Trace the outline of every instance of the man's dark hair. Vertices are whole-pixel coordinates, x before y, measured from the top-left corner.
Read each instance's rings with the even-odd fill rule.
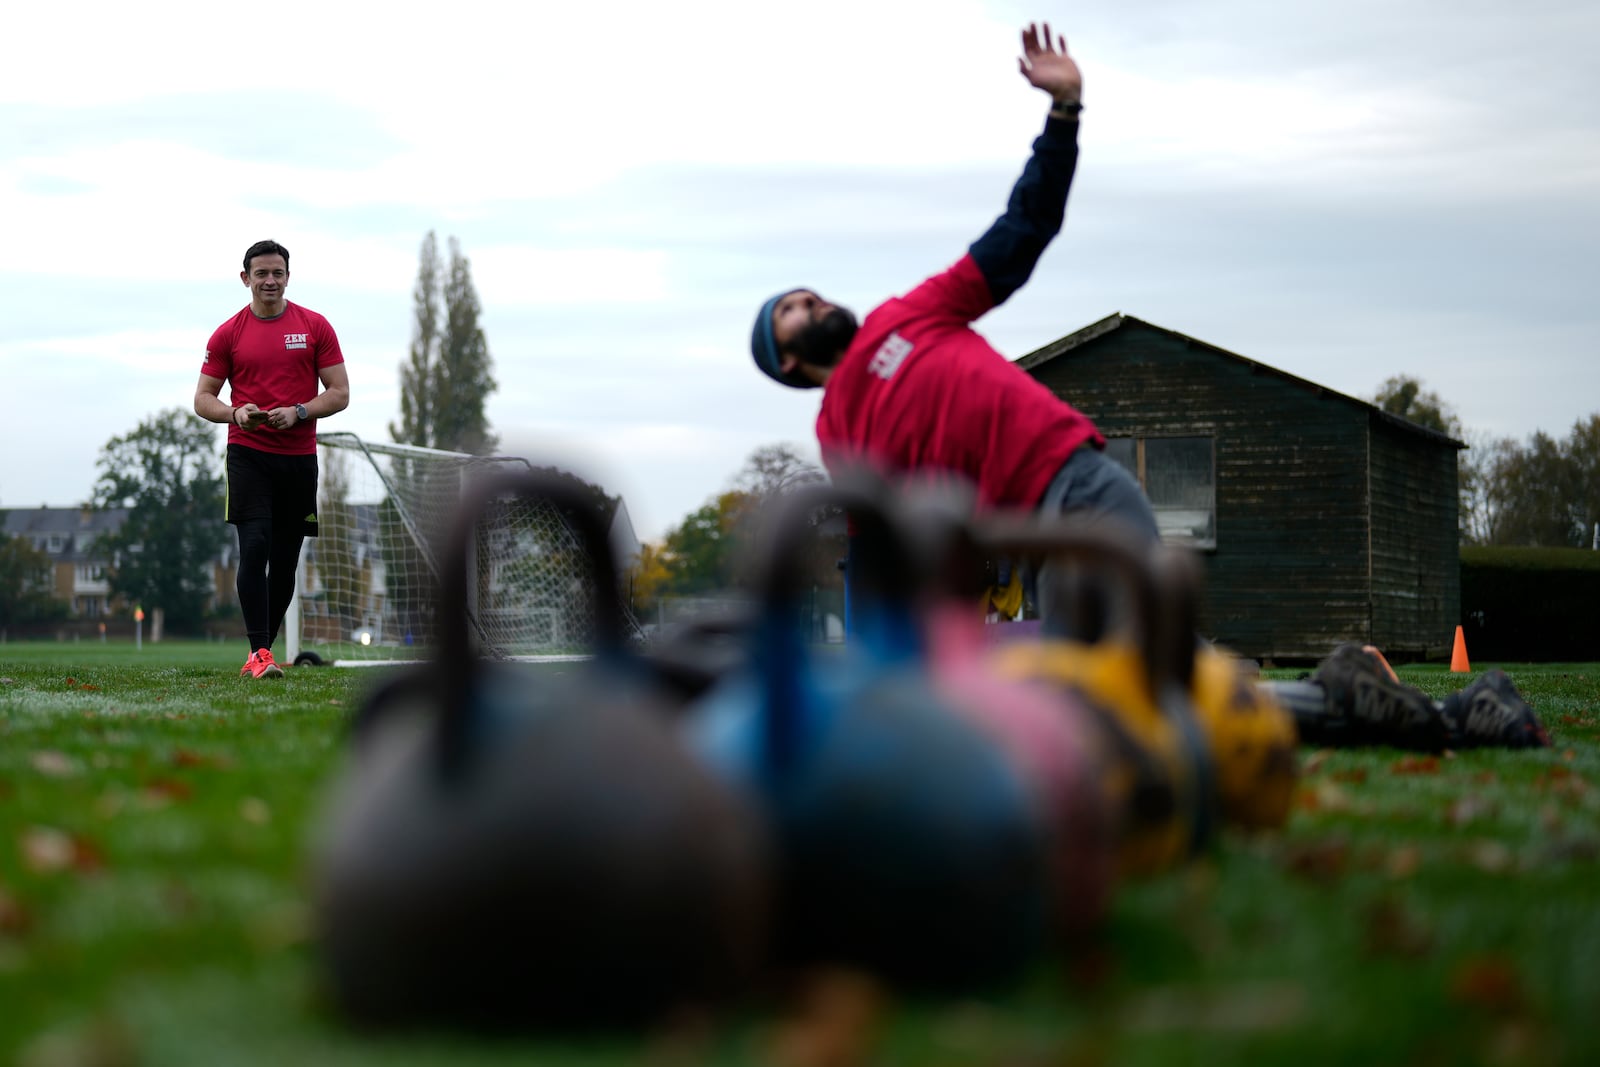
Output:
[[[277,254],[283,257],[287,271],[289,263],[289,251],[284,246],[273,240],[264,240],[257,242],[248,248],[244,255],[243,268],[247,274],[250,270],[251,261],[254,257]]]

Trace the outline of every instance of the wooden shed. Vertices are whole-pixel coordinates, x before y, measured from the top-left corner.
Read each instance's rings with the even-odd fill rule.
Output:
[[[1365,402],[1166,328],[1117,313],[1022,357],[1018,364],[1094,420],[1109,440],[1108,451],[1138,474],[1154,504],[1165,541],[1193,546],[1205,560],[1206,586],[1201,632],[1251,657],[1282,662],[1317,660],[1342,641],[1368,642],[1402,658],[1448,656],[1459,615],[1457,452],[1464,444]]]

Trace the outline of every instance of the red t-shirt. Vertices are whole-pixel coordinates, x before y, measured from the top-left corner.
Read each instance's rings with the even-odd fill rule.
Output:
[[[230,402],[235,408],[250,402],[265,410],[308,402],[319,393],[319,369],[344,362],[335,331],[322,315],[285,300],[285,312],[271,319],[258,318],[248,305],[217,328],[208,343],[201,373],[230,382]],[[229,431],[228,442],[276,454],[299,455],[316,453],[315,419],[308,419],[282,431],[263,426],[249,432],[234,424]]]
[[[831,471],[864,462],[888,474],[954,472],[976,488],[980,507],[1034,508],[1067,456],[1085,442],[1105,443],[1091,421],[989,345],[969,324],[994,306],[988,283],[970,254],[949,269],[929,279],[904,296],[888,300],[867,316],[826,385],[816,428],[823,459]]]

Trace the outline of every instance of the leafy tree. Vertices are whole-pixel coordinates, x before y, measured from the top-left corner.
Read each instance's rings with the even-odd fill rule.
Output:
[[[824,480],[822,470],[800,458],[789,445],[767,445],[755,450],[731,480],[733,487],[708,501],[667,534],[661,547],[661,557],[669,576],[660,586],[662,594],[683,596],[706,593],[746,585],[751,577],[748,552],[762,532],[756,527],[760,517],[769,514],[774,499],[803,485]]]
[[[400,367],[401,409],[399,424],[391,423],[388,430],[396,443],[429,446],[433,443],[433,405],[436,393],[434,378],[439,361],[440,303],[440,278],[441,268],[435,235],[430,230],[422,243],[418,276],[414,293],[414,320],[412,340],[407,361]]]
[[[734,487],[762,500],[807,485],[827,480],[821,469],[799,456],[791,444],[771,444],[757,448],[747,459],[744,466],[734,478]]]
[[[480,322],[481,306],[471,279],[469,262],[461,252],[456,238],[449,239],[450,263],[444,289],[446,315],[441,354],[440,398],[434,414],[438,447],[480,454],[492,452],[499,439],[490,433],[484,408],[487,396],[499,387],[492,375],[492,359]]]
[[[1531,436],[1525,446],[1510,451],[1498,458],[1495,479],[1500,495],[1496,505],[1496,542],[1502,544],[1540,546],[1569,546],[1576,543],[1574,523],[1567,503],[1570,479],[1568,466],[1559,443],[1539,430]]]
[[[69,612],[68,606],[52,594],[52,564],[48,555],[34,547],[26,537],[0,535],[0,632],[11,625],[64,618]]]
[[[664,585],[664,593],[677,596],[705,594],[728,589],[735,585],[736,535],[750,501],[749,494],[732,489],[712,498],[666,535],[662,547],[669,576]]]
[[[1435,393],[1423,389],[1421,381],[1401,375],[1388,378],[1377,392],[1375,403],[1385,412],[1402,417],[1429,429],[1460,439],[1462,431],[1459,419],[1452,409]]]
[[[1459,440],[1466,440],[1468,436],[1452,408],[1435,393],[1424,389],[1420,380],[1404,375],[1388,378],[1377,391],[1373,402],[1383,411]],[[1483,466],[1487,451],[1476,448],[1469,440],[1469,448],[1458,453],[1458,533],[1462,543],[1478,543],[1478,528],[1484,524],[1482,487],[1489,474]]]
[[[414,299],[413,338],[408,358],[401,366],[401,409],[399,422],[390,424],[390,435],[399,443],[477,454],[491,453],[499,441],[490,431],[485,410],[487,396],[499,387],[492,376],[492,359],[480,321],[482,307],[471,278],[470,265],[454,236],[449,239],[449,265],[441,263],[435,235],[430,231],[423,241]]]
[[[1596,547],[1596,541],[1600,539],[1600,508],[1600,412],[1578,420],[1566,442],[1566,452],[1571,469],[1569,474],[1573,488],[1571,507],[1578,534],[1577,542],[1579,547],[1589,546]]]
[[[1461,539],[1464,544],[1486,545],[1498,543],[1498,527],[1501,505],[1507,494],[1506,479],[1511,471],[1507,458],[1521,447],[1511,438],[1496,438],[1474,431],[1468,431],[1464,438],[1470,447],[1459,458],[1461,512],[1460,519]]]
[[[629,575],[633,603],[638,610],[645,611],[654,606],[671,578],[665,546],[644,542]]]
[[[127,435],[114,437],[104,446],[97,464],[101,472],[93,491],[93,503],[100,507],[127,507],[131,510],[121,529],[100,539],[100,548],[112,562],[107,575],[112,592],[147,607],[163,609],[168,627],[181,633],[200,629],[212,591],[209,568],[227,542],[223,511],[223,488],[212,424],[193,419],[188,412],[174,407],[148,418]]]

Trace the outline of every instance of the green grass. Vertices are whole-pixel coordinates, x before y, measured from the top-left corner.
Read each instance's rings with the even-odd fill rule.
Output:
[[[281,683],[245,683],[236,677],[243,649],[232,644],[0,645],[0,1063],[400,1064],[840,1062],[794,1050],[801,1039],[865,1046],[856,1061],[888,1064],[1235,1063],[1583,1063],[1600,1061],[1600,755],[1600,665],[1509,665],[1558,742],[1551,752],[1476,751],[1432,761],[1389,750],[1303,751],[1304,779],[1289,827],[1272,835],[1226,838],[1213,856],[1187,869],[1122,889],[1102,944],[1065,967],[1047,969],[1024,989],[994,1002],[897,1004],[863,1029],[848,1011],[798,1024],[780,1005],[677,1034],[576,1045],[480,1042],[446,1035],[398,1038],[356,1034],[328,1014],[318,995],[305,892],[307,840],[342,752],[344,724],[376,672],[294,668]],[[1440,696],[1460,683],[1440,667],[1402,667],[1404,678]]]

